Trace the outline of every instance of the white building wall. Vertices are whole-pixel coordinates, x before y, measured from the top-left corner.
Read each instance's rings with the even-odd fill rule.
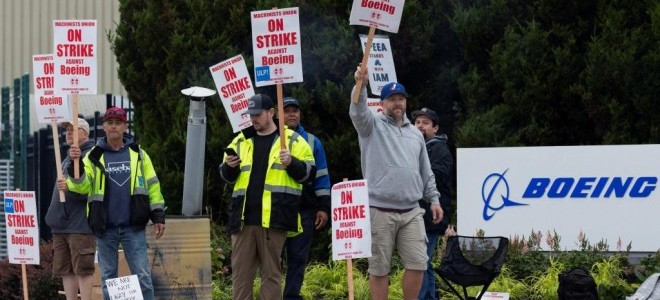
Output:
[[[119,1],[115,0],[0,0],[0,86],[7,86],[12,87],[14,78],[18,78],[26,73],[32,73],[32,55],[53,53],[53,34],[52,21],[58,19],[97,19],[97,24],[98,81],[98,94],[104,94],[127,95],[118,78],[117,71],[118,65],[110,47],[110,43],[107,39],[108,32],[114,32],[119,21]],[[34,92],[31,75],[30,94]]]

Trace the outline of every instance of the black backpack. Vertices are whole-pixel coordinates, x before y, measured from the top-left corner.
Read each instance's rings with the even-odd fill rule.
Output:
[[[558,275],[559,282],[558,293],[558,300],[598,300],[597,286],[593,278],[587,269],[580,267],[576,267],[569,270],[562,272]]]

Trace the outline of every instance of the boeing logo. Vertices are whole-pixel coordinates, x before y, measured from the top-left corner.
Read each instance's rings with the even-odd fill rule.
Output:
[[[549,199],[561,199],[568,198],[572,200],[578,200],[588,198],[598,199],[603,198],[648,198],[656,188],[658,177],[651,176],[629,177],[614,176],[610,177],[595,177],[591,176],[579,177],[571,177],[567,176],[554,178],[546,177],[531,177],[522,194],[522,199],[528,200]],[[482,185],[482,197],[484,204],[483,219],[487,221],[491,219],[497,211],[509,206],[529,205],[513,201],[509,197],[510,192],[509,185],[505,177],[508,169],[501,173],[492,173],[485,178]],[[501,203],[496,206],[492,203]]]
[[[508,170],[508,169],[500,174],[498,173],[493,173],[487,176],[484,180],[481,191],[484,204],[483,215],[483,219],[487,221],[493,217],[496,211],[498,211],[507,206],[528,205],[515,202],[509,199],[509,186],[504,176]],[[500,205],[495,207],[491,205],[494,196],[501,198],[502,201]],[[495,195],[500,185],[502,185],[499,195]]]

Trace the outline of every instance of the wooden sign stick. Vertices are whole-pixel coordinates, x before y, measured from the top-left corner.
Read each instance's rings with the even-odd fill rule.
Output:
[[[278,118],[279,136],[281,149],[286,149],[285,130],[284,120],[283,97],[283,91],[281,82],[276,84],[277,90],[277,98],[278,114]]]
[[[375,27],[371,26],[368,35],[367,43],[364,50],[363,55],[362,61],[360,65],[360,71],[361,73],[356,82],[356,86],[355,93],[353,97],[353,104],[357,104],[362,86],[363,84],[362,79],[367,69],[367,64],[375,33]]]
[[[78,135],[78,95],[76,94],[72,94],[72,98],[73,114],[72,118],[73,132],[73,143],[75,146],[79,146]],[[79,166],[79,158],[77,158],[73,160],[74,166],[74,178],[77,179],[80,177]]]
[[[64,178],[62,170],[61,156],[60,151],[59,139],[57,125],[58,124],[53,120],[51,123],[54,147],[55,158],[57,174],[57,180]],[[59,190],[60,202],[65,203],[65,194],[63,190]]]
[[[349,300],[353,300],[354,298],[354,290],[353,273],[353,269],[352,258],[347,258],[347,263],[348,291],[348,298]],[[348,178],[343,178],[344,182],[348,181]]]
[[[27,277],[26,263],[21,263],[22,277],[23,297],[24,300],[29,300],[29,295]],[[16,188],[15,190],[20,192],[20,188]]]

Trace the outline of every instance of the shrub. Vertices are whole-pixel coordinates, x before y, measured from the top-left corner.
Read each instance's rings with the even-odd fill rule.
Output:
[[[60,278],[53,278],[52,271],[52,262],[53,256],[52,243],[40,241],[40,265],[27,265],[26,267],[28,286],[28,290],[30,299],[54,299],[58,298],[57,292],[64,289]],[[0,272],[0,299],[22,299],[23,292],[22,283],[21,265],[14,264],[10,264],[8,259],[3,259],[0,263],[0,268],[3,272]]]

